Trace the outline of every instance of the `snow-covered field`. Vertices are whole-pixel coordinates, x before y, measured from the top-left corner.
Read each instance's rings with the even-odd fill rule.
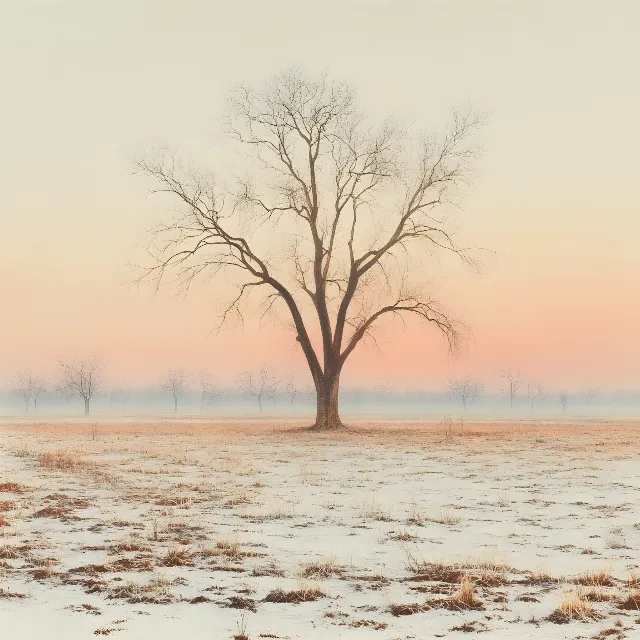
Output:
[[[468,638],[479,632],[490,638],[640,638],[640,424],[523,425],[358,424],[345,433],[317,435],[287,423],[113,423],[0,425],[0,636],[14,640],[46,638],[72,640],[107,635],[117,638],[251,638],[374,638],[387,639]]]

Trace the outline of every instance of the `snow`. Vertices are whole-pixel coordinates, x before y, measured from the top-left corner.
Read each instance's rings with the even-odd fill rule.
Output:
[[[16,503],[4,513],[10,525],[0,528],[0,548],[32,547],[0,562],[0,589],[25,598],[0,597],[0,629],[6,638],[87,638],[100,629],[117,638],[233,638],[244,612],[249,638],[468,638],[485,629],[492,638],[590,638],[620,622],[620,637],[640,637],[640,611],[619,610],[616,603],[627,594],[626,579],[640,567],[640,520],[637,427],[626,425],[619,434],[582,431],[551,437],[519,429],[501,438],[473,437],[473,428],[447,439],[433,429],[384,432],[384,427],[345,434],[317,435],[256,425],[139,424],[100,425],[94,441],[90,425],[6,425],[0,428],[0,482],[16,482],[29,488],[24,493],[0,492],[0,501]],[[425,602],[437,596],[414,589],[434,584],[409,581],[408,554],[421,561],[472,567],[484,564],[506,565],[509,584],[493,587],[475,586],[484,610],[433,609],[395,618],[388,609],[393,604]],[[601,619],[558,624],[545,620],[575,586],[569,578],[602,569],[610,571],[616,584],[602,589],[612,600],[592,603]],[[342,569],[338,574],[315,580],[327,597],[300,603],[264,602],[273,589],[295,590],[301,586],[301,567],[331,557]],[[164,580],[172,597],[167,604],[132,603],[107,596],[129,581],[145,586],[155,579]],[[71,469],[48,468],[38,463],[38,453],[63,450],[79,463]],[[108,565],[123,557],[149,562],[148,570],[116,570]],[[558,578],[558,583],[522,585],[522,577],[543,570]],[[185,550],[191,566],[162,566],[169,550]],[[37,511],[49,505],[68,507],[70,519],[36,516]],[[92,577],[101,584],[93,594],[68,580]],[[229,607],[232,596],[253,600],[256,612]],[[238,542],[243,557],[225,556],[215,545]],[[73,570],[88,565],[105,565],[113,570],[90,575]],[[113,546],[124,541],[139,543],[146,551],[116,551]],[[276,565],[285,575],[253,575],[254,568]],[[34,578],[32,573],[48,557],[50,574]],[[466,623],[475,623],[475,632],[452,631]],[[210,599],[195,605],[188,602],[198,596]],[[386,580],[364,580],[380,573]],[[458,585],[439,585],[450,593]]]

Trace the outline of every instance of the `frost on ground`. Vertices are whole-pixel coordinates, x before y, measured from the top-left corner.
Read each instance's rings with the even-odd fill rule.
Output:
[[[6,638],[86,638],[96,635],[123,638],[305,638],[462,638],[485,633],[492,638],[640,638],[640,582],[639,425],[468,425],[458,430],[433,424],[357,425],[345,433],[321,435],[269,423],[48,424],[0,426],[0,630]]]

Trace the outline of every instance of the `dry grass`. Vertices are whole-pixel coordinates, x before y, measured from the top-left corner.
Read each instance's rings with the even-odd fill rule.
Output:
[[[173,567],[180,566],[194,566],[191,553],[185,549],[173,548],[168,550],[166,555],[161,564],[165,566],[169,566]]]
[[[625,549],[629,548],[623,536],[620,532],[616,531],[612,531],[606,535],[605,539],[606,547],[610,549]]]
[[[553,584],[561,582],[561,578],[556,577],[552,576],[549,572],[544,569],[540,569],[533,572],[528,573],[520,582],[526,585],[542,585]]]
[[[274,520],[289,519],[293,518],[295,514],[293,507],[281,501],[278,501],[272,506],[264,508],[258,513],[244,513],[239,516],[253,523],[261,523]]]
[[[73,471],[78,469],[85,468],[91,464],[78,454],[70,451],[55,451],[51,452],[43,452],[37,455],[37,462],[39,466],[48,469],[55,469],[69,471]]]
[[[400,530],[389,533],[388,538],[390,540],[404,542],[416,541],[419,538],[406,529]],[[385,539],[383,535],[381,542],[384,542]]]
[[[254,567],[252,571],[252,575],[256,577],[262,577],[266,576],[275,577],[285,577],[285,572],[277,565],[275,561],[271,561],[271,562],[265,565]]]
[[[327,596],[317,583],[311,582],[303,581],[298,589],[286,591],[279,589],[274,590],[268,593],[264,600],[265,602],[284,603],[297,603],[314,601]]]
[[[320,560],[303,565],[300,571],[300,576],[304,578],[326,579],[336,575],[341,575],[345,570],[345,568],[337,562],[336,556],[328,556]]]
[[[476,597],[475,586],[470,576],[466,574],[462,574],[459,579],[458,587],[455,592],[448,597],[429,599],[422,603],[394,604],[389,608],[389,612],[394,616],[401,616],[410,615],[435,609],[446,609],[455,611],[472,610],[484,610],[484,604]]]
[[[239,559],[253,554],[243,551],[240,544],[237,540],[226,538],[217,540],[214,547],[207,546],[203,546],[200,551],[200,554],[205,557],[218,557],[223,556],[230,559]]]
[[[415,560],[414,556],[411,556],[408,563],[408,567],[415,575],[411,576],[408,580],[418,582],[424,581],[435,582],[442,582],[450,584],[458,584],[467,573],[457,565],[441,563],[433,563]]]
[[[558,608],[554,610],[548,618],[548,620],[557,624],[564,624],[573,621],[586,621],[597,620],[599,616],[594,608],[591,604],[584,596],[582,591],[578,590],[566,594]]]
[[[12,493],[21,494],[31,490],[25,486],[15,482],[4,482],[0,484],[0,492],[7,493]]]
[[[452,509],[441,509],[437,511],[424,514],[424,520],[427,522],[431,522],[446,525],[454,525],[459,523],[461,519]]]
[[[12,599],[10,598],[19,599],[23,599],[27,597],[26,594],[11,591],[11,590],[0,587],[0,599]]]
[[[336,441],[357,444],[386,444],[392,442],[401,446],[412,444],[444,444],[448,447],[471,448],[475,450],[493,449],[495,443],[511,446],[536,442],[538,448],[586,453],[590,451],[640,453],[640,422],[596,422],[573,424],[522,422],[466,423],[464,438],[447,441],[443,435],[441,421],[426,422],[398,421],[385,423],[361,421],[352,422],[348,428],[334,433],[316,433],[306,430],[307,422],[212,420],[210,422],[136,423],[104,423],[100,425],[103,438],[118,437],[136,437],[153,434],[163,438],[173,438],[177,436],[204,437],[224,443],[239,437],[256,435],[262,438],[280,439],[285,434],[287,441],[309,444],[316,442]],[[3,425],[2,429],[63,440],[71,436],[86,436],[91,423],[48,423]]]
[[[388,505],[384,505],[376,500],[372,500],[362,505],[360,510],[360,514],[363,519],[372,519],[372,520],[388,522],[393,520],[391,507]]]
[[[631,589],[635,587],[640,587],[640,575],[637,574],[633,572],[631,572],[629,577],[626,582],[628,588]]]
[[[460,608],[461,609],[478,609],[482,608],[482,603],[476,598],[475,587],[469,575],[466,575],[461,578],[459,589],[451,596],[450,600],[451,604]]]
[[[169,588],[171,582],[162,578],[155,578],[145,585],[140,584],[133,582],[127,582],[122,585],[116,587],[109,593],[108,598],[113,599],[123,599],[132,604],[142,603],[155,604],[166,604],[172,601],[173,596]]]
[[[58,425],[47,435],[48,426],[38,430],[39,441],[38,447],[52,450],[35,458],[41,465],[40,456],[50,455],[50,459],[42,467],[46,469],[82,470],[103,452],[122,451],[126,445],[129,458],[121,463],[118,458],[113,464],[113,471],[128,481],[144,483],[137,487],[127,485],[128,492],[148,493],[148,497],[140,502],[149,502],[148,506],[135,504],[136,508],[150,510],[136,512],[125,517],[143,519],[147,527],[143,540],[131,539],[112,539],[128,534],[128,529],[116,531],[110,527],[121,526],[133,526],[133,523],[120,523],[110,522],[121,509],[105,510],[105,520],[99,524],[107,538],[99,541],[110,555],[108,568],[111,572],[115,567],[113,554],[126,552],[149,553],[156,545],[147,543],[146,538],[152,517],[162,519],[163,525],[160,529],[164,545],[152,562],[173,567],[189,566],[190,562],[195,561],[208,571],[221,571],[246,572],[242,576],[208,573],[213,579],[220,578],[220,585],[230,583],[238,585],[246,581],[265,589],[259,596],[275,586],[272,580],[261,580],[250,576],[281,576],[284,572],[264,554],[245,553],[237,540],[219,540],[213,543],[208,536],[216,540],[216,536],[227,531],[238,530],[253,536],[257,530],[267,534],[255,540],[263,544],[256,544],[256,550],[276,552],[270,548],[273,535],[285,529],[285,526],[267,525],[263,527],[249,527],[236,518],[241,517],[258,518],[262,521],[292,517],[293,511],[289,502],[271,507],[270,499],[279,492],[278,476],[270,475],[266,468],[273,459],[268,455],[289,457],[289,451],[282,451],[282,443],[291,443],[291,449],[301,444],[319,447],[320,454],[314,461],[324,458],[332,462],[336,457],[329,446],[346,442],[354,445],[352,455],[367,458],[368,449],[384,442],[396,451],[390,460],[395,472],[395,465],[401,468],[400,450],[405,446],[408,451],[416,451],[415,443],[430,443],[429,453],[425,455],[425,459],[432,456],[431,452],[437,450],[438,435],[430,425],[407,424],[384,426],[384,433],[381,426],[357,425],[353,428],[334,434],[316,434],[295,430],[284,433],[284,428],[270,424],[198,424],[178,424],[163,425],[151,445],[143,436],[149,435],[152,425],[119,424],[101,426],[101,441],[90,449],[81,445],[76,449],[87,454],[71,454],[71,462],[62,455],[69,451],[55,451],[63,446],[77,447],[75,442],[63,443],[64,429],[75,430],[78,425],[62,426]],[[445,541],[441,558],[447,558],[447,562],[425,562],[414,558],[406,563],[411,572],[408,583],[397,581],[394,567],[392,590],[408,589],[407,593],[417,592],[429,594],[426,600],[418,604],[396,605],[396,611],[415,612],[438,608],[446,608],[452,610],[479,609],[486,605],[492,615],[496,609],[505,610],[507,605],[496,607],[493,602],[514,602],[513,594],[504,589],[504,599],[500,601],[496,597],[503,595],[503,591],[493,592],[489,589],[511,583],[545,585],[541,592],[546,593],[556,588],[558,580],[545,572],[533,573],[511,571],[501,563],[486,561],[449,561],[455,557],[452,550],[462,547],[450,543],[457,541],[458,532],[439,527],[430,526],[426,529],[407,528],[420,533],[420,538],[426,545],[431,543],[430,535]],[[598,457],[604,448],[613,451],[619,446],[613,438],[621,439],[622,429],[614,429],[614,436],[592,426],[552,426],[542,426],[548,435],[539,449],[558,449],[582,453],[597,452]],[[529,440],[535,438],[536,428],[525,425],[514,434],[506,425],[469,425],[467,437],[446,445],[453,449],[459,448],[480,453],[484,451],[507,453],[510,447],[521,447],[523,451],[528,451]],[[253,488],[264,483],[253,483],[255,478],[240,480],[229,475],[218,477],[206,473],[208,464],[215,468],[215,458],[224,458],[228,450],[241,438],[248,437],[241,445],[243,453],[252,451],[250,446],[258,435],[263,440],[273,439],[274,447],[281,447],[275,455],[269,453],[268,447],[260,448],[256,457],[260,477],[265,477],[270,488],[266,491],[257,491]],[[568,620],[595,619],[583,610],[592,603],[609,601],[613,596],[609,594],[606,572],[596,571],[571,578],[568,582],[586,587],[573,595],[579,606],[573,606],[564,602],[556,610]],[[330,523],[345,527],[348,534],[361,535],[355,528],[367,529],[366,535],[375,534],[376,523],[356,523],[353,531],[350,530],[351,518],[358,515],[358,507],[370,494],[359,490],[371,481],[367,475],[359,476],[355,475],[360,468],[354,464],[354,471],[340,488],[343,494],[347,491],[359,491],[354,513],[349,513],[349,505],[330,503],[324,503],[329,510],[335,507],[338,511],[327,511],[320,514]],[[154,587],[150,584],[121,583],[114,582],[103,587],[105,594],[115,598],[131,599],[135,602],[166,602],[172,598],[168,583]],[[342,575],[343,567],[332,557],[316,558],[311,554],[303,557],[301,561],[314,560],[301,565],[299,573],[301,577],[321,580]],[[206,453],[201,454],[200,468],[179,470],[160,461],[168,459],[178,435],[184,438],[178,447],[182,455],[182,445],[191,452],[200,447],[203,452],[208,447],[212,452],[209,460]],[[409,513],[409,520],[417,525],[433,522],[445,525],[456,525],[459,521],[456,510],[448,509],[452,504],[445,504],[440,512],[436,509],[437,502],[432,502],[434,513],[414,506]],[[273,602],[304,602],[323,597],[325,584],[321,582],[322,588],[318,586],[303,585],[290,591],[285,588],[270,591],[267,600]],[[397,518],[396,527],[406,526],[406,507],[395,503],[393,498],[389,506],[372,501],[364,506],[360,513],[368,519],[383,520],[392,520],[392,507]],[[151,447],[151,454],[156,460],[152,464],[156,464],[172,476],[170,480],[163,477],[153,477],[135,478],[130,475],[136,464],[148,464],[137,462],[136,450]],[[27,518],[31,517],[33,507],[50,510],[46,515],[73,517],[73,506],[62,502],[42,504],[15,498],[18,503],[28,508]],[[378,582],[386,585],[390,580],[381,580],[379,576],[353,578],[349,575],[350,582],[329,583],[341,591],[362,590],[361,597]],[[327,500],[326,491],[309,490],[309,495],[314,497],[298,506],[295,502],[299,479],[295,476],[296,488],[289,485],[283,486],[281,495],[293,498],[296,510],[310,508],[309,514],[313,513],[313,499],[320,495],[320,500]],[[202,477],[205,484],[211,482],[212,486],[191,497],[186,486],[169,485],[181,477],[196,482]],[[258,512],[262,507],[256,500],[257,495],[267,510],[257,516],[246,516],[236,511],[219,511],[223,506],[234,507],[247,504],[250,496],[255,506],[251,505],[245,510]],[[631,591],[626,599],[616,600],[609,608],[617,606],[633,611],[638,609],[638,591]],[[405,541],[416,539],[412,533],[406,530],[391,534],[388,530],[394,528],[393,524],[386,527],[384,543],[391,539]],[[303,531],[292,527],[310,525],[312,518],[296,514],[296,520],[290,523],[290,530],[294,536]],[[247,555],[262,555],[262,566],[254,567],[253,563],[240,561]],[[460,475],[471,478],[476,474],[482,480],[474,462]],[[190,522],[201,522],[204,527],[200,532],[187,536],[184,531],[191,531]],[[224,521],[211,526],[209,516],[211,512],[221,513]],[[230,460],[230,466],[239,471],[245,469],[243,459]],[[302,471],[302,483],[315,484],[315,478],[312,474]],[[70,527],[93,527],[95,520],[91,519],[80,523],[71,523]],[[615,557],[614,566],[618,572],[620,554],[602,552],[605,558]],[[632,433],[640,434],[640,429],[625,427],[625,437],[632,440]],[[165,528],[165,521],[182,515],[186,522],[175,522]],[[277,465],[279,474],[288,466],[295,475],[297,464]],[[13,504],[10,495],[4,496],[0,495],[0,506]],[[200,506],[195,503],[206,499],[202,521],[198,520]],[[185,549],[180,547],[167,549],[167,543],[182,545],[188,542],[192,545]],[[212,556],[212,562],[220,562],[215,566],[209,566],[210,561],[204,562],[201,556]],[[215,449],[215,442],[226,442],[226,450]],[[416,499],[419,504],[429,501],[416,491]],[[470,515],[463,523],[471,529],[474,515]],[[62,474],[45,474],[58,481],[63,478]],[[371,567],[363,565],[366,571],[376,572],[376,562]],[[638,577],[629,582],[629,587],[638,587]],[[193,513],[179,512],[182,507],[193,508]],[[66,484],[61,486],[72,487],[69,477],[63,477]],[[30,459],[23,463],[29,468],[34,458],[32,453]],[[130,433],[138,433],[142,438],[128,438]],[[201,544],[212,545],[199,551],[197,545]],[[364,474],[376,464],[365,465]],[[469,511],[460,513],[476,513],[474,504]],[[478,538],[478,548],[483,548],[483,540]],[[180,534],[180,537],[166,535],[166,532]],[[625,453],[632,452],[633,446],[625,448]],[[314,534],[312,530],[306,529],[304,535]],[[570,553],[580,553],[582,545],[578,548]],[[33,521],[36,526],[49,523]],[[131,557],[137,562],[143,563],[143,559]],[[15,427],[24,431],[31,427]],[[70,478],[74,481],[84,479],[84,475],[80,478]],[[234,523],[227,529],[227,520]],[[237,432],[239,438],[229,437]],[[414,464],[419,465],[419,454]],[[15,533],[10,528],[5,534]],[[583,560],[590,560],[584,556],[578,556]],[[121,588],[111,590],[116,584]],[[74,462],[74,455],[81,463]],[[486,473],[493,473],[491,466]],[[224,592],[223,599],[230,595]],[[0,547],[0,558],[4,548]],[[165,482],[164,489],[158,488]],[[254,546],[247,546],[252,552]],[[427,482],[432,477],[424,477]],[[629,533],[629,541],[634,540]],[[89,573],[82,578],[90,578]],[[104,504],[96,501],[97,506]],[[14,566],[20,563],[10,562]],[[605,605],[597,607],[606,609]],[[126,436],[127,444],[123,444]],[[122,437],[118,434],[128,434]],[[15,553],[11,550],[5,553]]]
[[[587,572],[571,579],[572,583],[577,585],[597,587],[609,587],[614,586],[615,583],[609,570],[605,569],[601,569],[596,571]]]
[[[0,547],[0,559],[17,559],[20,555],[18,549],[12,545],[5,544]]]
[[[133,538],[127,539],[114,543],[110,548],[110,553],[121,552],[150,552],[153,548],[149,545],[136,539]]]
[[[618,608],[623,610],[640,611],[640,591],[636,590],[630,590],[626,598],[625,599],[621,599],[618,605]]]

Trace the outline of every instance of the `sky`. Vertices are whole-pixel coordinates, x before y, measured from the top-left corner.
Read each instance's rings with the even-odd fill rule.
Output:
[[[185,300],[130,288],[131,262],[146,243],[148,228],[166,213],[165,205],[148,194],[149,184],[132,174],[131,157],[163,140],[175,146],[183,157],[224,170],[226,155],[220,132],[228,90],[237,83],[258,83],[291,66],[356,84],[363,107],[376,119],[394,113],[439,130],[454,106],[467,103],[491,116],[482,136],[484,156],[460,218],[466,240],[494,251],[480,274],[455,266],[440,289],[445,303],[470,325],[474,333],[462,355],[452,358],[432,328],[416,324],[384,326],[378,344],[359,347],[343,373],[342,384],[437,388],[451,377],[473,375],[498,388],[501,369],[517,369],[526,378],[569,389],[597,386],[608,389],[640,388],[640,209],[637,180],[640,139],[640,87],[635,79],[640,55],[640,7],[635,1],[477,0],[350,0],[242,2],[143,0],[5,0],[0,25],[0,75],[3,87],[0,126],[0,384],[27,367],[53,380],[61,358],[94,356],[105,359],[109,380],[144,385],[160,380],[169,367],[211,371],[223,382],[268,364],[304,379],[304,364],[290,335],[277,325],[248,322],[244,328],[214,333],[218,289],[202,287]]]

